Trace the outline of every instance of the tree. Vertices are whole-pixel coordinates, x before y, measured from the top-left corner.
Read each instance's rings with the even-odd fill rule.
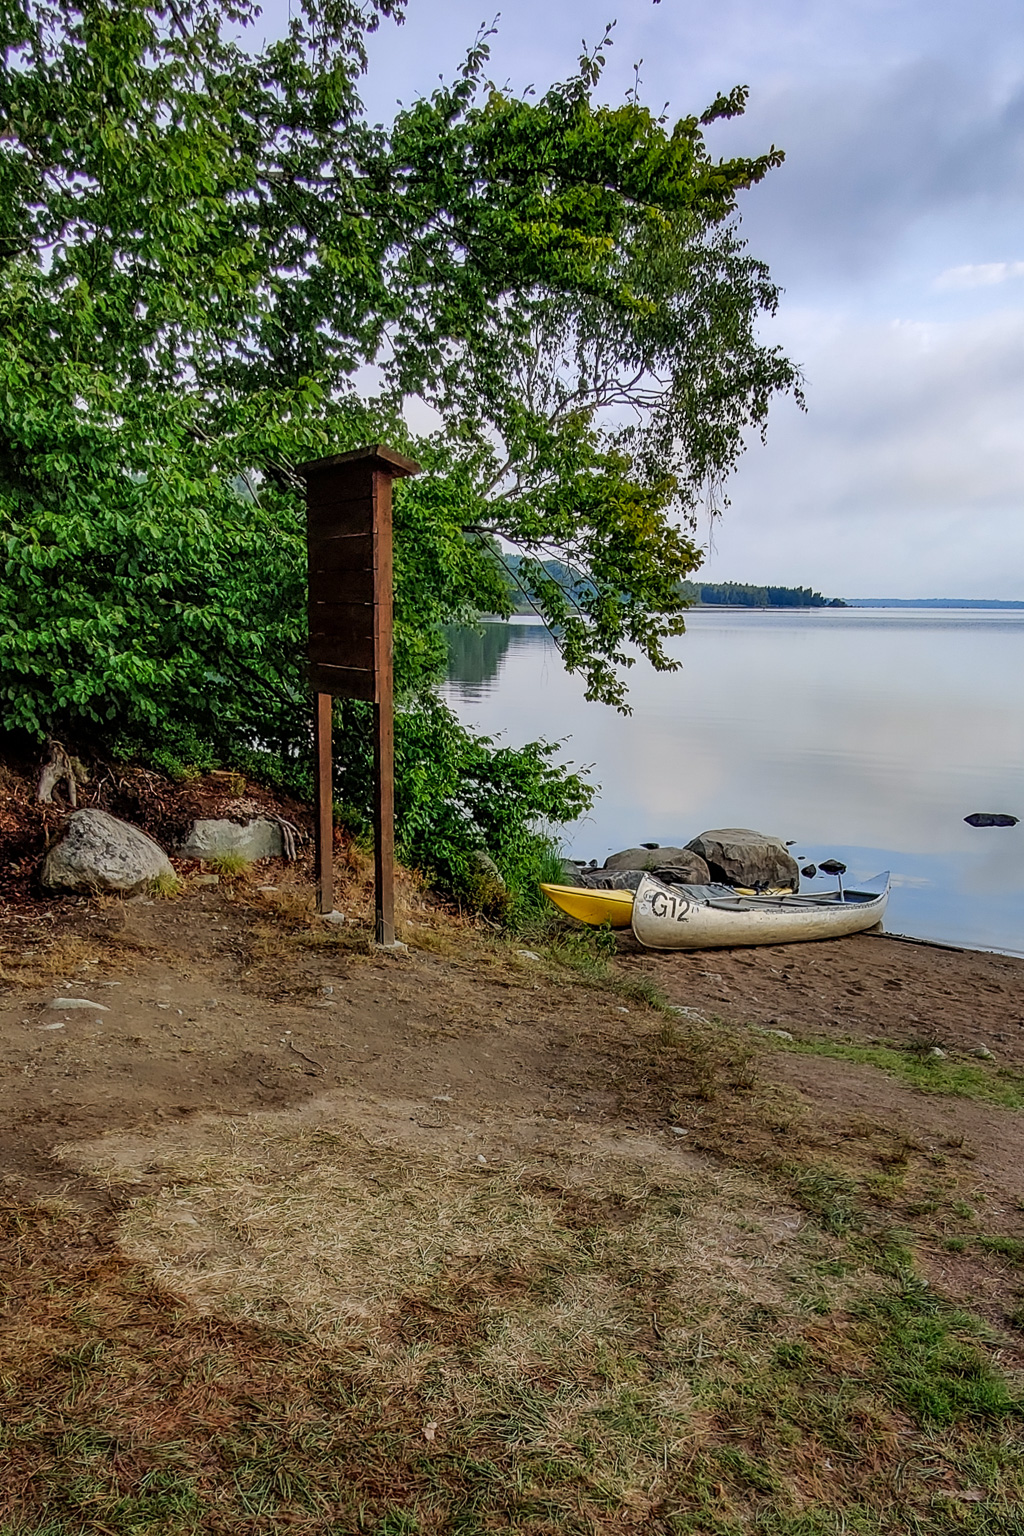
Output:
[[[699,561],[687,526],[703,493],[715,500],[751,426],[763,429],[772,395],[797,385],[792,365],[755,339],[754,322],[777,301],[767,270],[744,250],[735,225],[736,197],[782,157],[711,161],[701,127],[743,109],[743,90],[668,128],[633,97],[615,109],[594,103],[602,52],[533,103],[488,86],[482,38],[453,82],[400,114],[389,130],[367,124],[356,93],[367,30],[401,14],[401,0],[306,0],[284,39],[248,53],[237,37],[256,15],[251,0],[0,0],[0,399],[0,527],[6,574],[0,601],[0,695],[7,729],[102,734],[171,757],[257,752],[296,773],[306,751],[308,704],[302,674],[304,549],[299,461],[382,436],[418,454],[427,473],[399,489],[396,511],[396,666],[409,742],[431,729],[456,742],[481,784],[511,764],[471,741],[429,693],[444,664],[443,622],[511,607],[504,555],[517,548],[516,575],[597,697],[622,705],[629,643],[665,668],[664,640],[683,628],[678,583]],[[421,851],[444,806],[479,836],[482,807],[428,789],[410,767],[398,790],[402,822]],[[523,781],[547,816],[577,814],[587,799],[580,783],[536,752]],[[412,395],[432,404],[444,425],[430,440],[412,443],[401,410]],[[352,707],[352,757],[342,763],[340,791],[358,802],[364,759],[358,707]],[[548,570],[553,559],[583,576],[574,603]],[[380,380],[371,396],[357,388],[367,364]]]

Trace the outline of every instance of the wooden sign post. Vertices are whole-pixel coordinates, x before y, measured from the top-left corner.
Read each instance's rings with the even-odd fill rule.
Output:
[[[314,718],[316,829],[317,911],[328,915],[333,909],[333,832],[332,701],[335,696],[366,700],[373,703],[376,941],[386,946],[394,943],[394,871],[393,648],[392,479],[417,473],[419,465],[386,447],[377,445],[304,464],[299,471],[306,477],[309,592],[309,676],[316,696]]]

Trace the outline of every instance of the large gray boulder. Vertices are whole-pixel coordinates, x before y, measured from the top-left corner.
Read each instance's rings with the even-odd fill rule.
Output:
[[[147,889],[151,882],[162,877],[173,880],[175,872],[167,856],[158,844],[137,828],[99,809],[88,808],[72,812],[67,821],[63,837],[47,854],[41,875],[42,883],[46,888],[105,893],[131,894]]]
[[[735,886],[758,887],[784,887],[796,890],[799,886],[799,870],[796,862],[780,839],[750,829],[728,828],[705,831],[686,846],[706,861],[714,881]]]
[[[653,848],[641,847],[628,849],[608,856],[602,871],[593,871],[602,875],[628,871],[645,871],[653,873],[661,869],[673,869],[677,882],[699,884],[709,883],[710,877],[709,870],[705,860],[689,848],[665,847],[657,846]]]
[[[185,841],[178,849],[179,856],[187,859],[210,860],[226,856],[237,856],[251,862],[271,857],[281,857],[283,853],[283,840],[281,826],[268,818],[258,818],[244,823],[238,823],[225,819],[201,819],[194,822]]]

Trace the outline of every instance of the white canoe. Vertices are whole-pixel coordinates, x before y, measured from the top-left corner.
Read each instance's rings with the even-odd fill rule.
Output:
[[[653,949],[683,950],[784,943],[842,937],[871,928],[882,920],[889,896],[889,873],[884,873],[854,888],[817,895],[741,895],[726,885],[667,885],[647,874],[637,888],[632,911],[632,931],[640,943]]]

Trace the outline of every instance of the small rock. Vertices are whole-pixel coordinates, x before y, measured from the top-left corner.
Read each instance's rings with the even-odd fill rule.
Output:
[[[700,1011],[690,1006],[678,1005],[668,1005],[668,1011],[697,1023],[706,1024],[710,1022]]]
[[[38,1027],[41,1032],[63,1030],[65,1027],[64,1023],[59,1022],[45,1025]]]
[[[933,1046],[928,1050],[927,1054],[929,1058],[937,1060],[943,1060],[947,1059],[947,1052],[937,1046]]]
[[[54,998],[47,1006],[51,1008],[72,1009],[90,1009],[99,1012],[110,1011],[108,1007],[85,999],[77,998]]]
[[[536,962],[540,962],[542,958],[539,954],[531,950],[525,949],[520,949],[515,952],[517,957]]]
[[[784,1040],[790,1041],[794,1038],[791,1032],[783,1029],[772,1028],[763,1030],[762,1033]]]
[[[688,1130],[685,1128],[677,1126],[670,1127],[672,1134],[678,1137],[682,1137],[688,1135]]]
[[[335,926],[342,926],[345,922],[344,914],[335,909],[326,914],[319,914],[322,920]]]
[[[448,1103],[452,1102],[452,1096],[447,1094],[440,1094],[433,1096],[432,1102],[443,1103]]]
[[[617,1011],[623,1014],[628,1014],[630,1011],[628,1007],[622,1006],[621,1005],[617,1007]]]
[[[197,887],[214,887],[219,885],[220,878],[219,875],[211,873],[202,873],[192,877],[191,883]]]
[[[980,1045],[971,1053],[977,1058],[985,1060],[990,1060],[994,1059],[994,1054],[986,1045]]]

